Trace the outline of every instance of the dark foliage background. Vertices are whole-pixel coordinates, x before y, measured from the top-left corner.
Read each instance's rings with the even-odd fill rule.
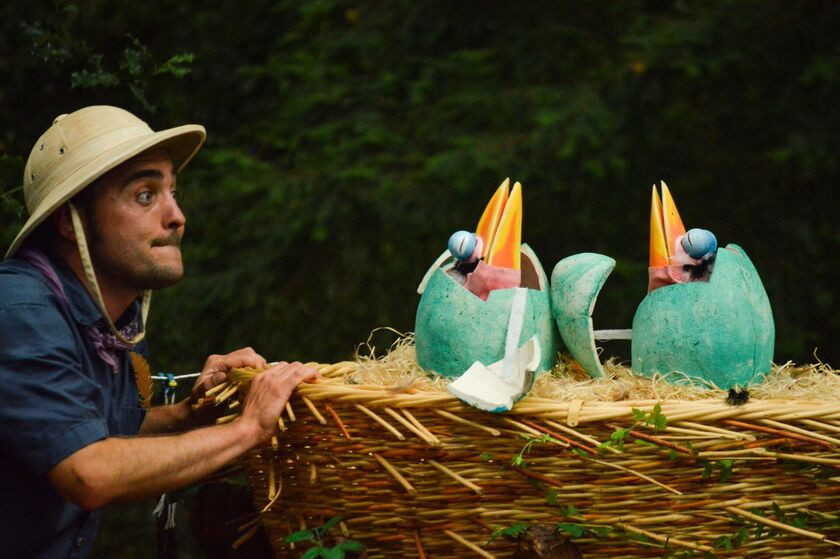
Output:
[[[184,252],[189,277],[179,285],[156,295],[150,333],[157,369],[195,371],[206,355],[249,344],[270,358],[330,361],[348,358],[378,325],[410,332],[417,302],[416,285],[453,230],[473,228],[488,197],[506,175],[524,183],[525,237],[549,271],[562,257],[585,250],[609,254],[619,261],[595,312],[597,327],[628,327],[645,292],[650,185],[662,179],[669,183],[687,225],[711,228],[721,241],[741,244],[755,261],[773,305],[777,329],[776,361],[814,361],[840,362],[837,274],[840,233],[837,223],[840,57],[840,4],[833,1],[791,2],[772,1],[474,2],[319,0],[126,3],[118,8],[103,0],[11,1],[0,6],[0,178],[3,182],[0,240],[6,247],[23,221],[19,176],[30,147],[55,116],[94,103],[116,104],[136,112],[156,128],[196,121],[208,127],[209,142],[179,182],[189,223]]]

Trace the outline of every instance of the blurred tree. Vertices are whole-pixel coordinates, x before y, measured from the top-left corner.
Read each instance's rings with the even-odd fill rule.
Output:
[[[599,327],[628,327],[645,292],[650,185],[662,179],[670,184],[687,225],[711,228],[721,241],[742,244],[758,266],[773,305],[777,327],[777,360],[811,361],[816,347],[819,357],[840,367],[840,307],[837,290],[840,206],[833,191],[840,174],[834,150],[840,142],[840,45],[834,37],[840,22],[840,4],[827,0],[810,2],[681,0],[482,2],[312,0],[127,3],[118,8],[104,0],[8,0],[0,6],[0,238],[7,247],[24,219],[19,177],[31,145],[56,115],[95,103],[116,104],[138,113],[155,128],[196,121],[208,126],[208,144],[178,181],[188,219],[185,282],[156,294],[150,333],[156,367],[176,371],[197,370],[206,355],[250,344],[271,359],[342,360],[379,325],[411,331],[417,300],[415,287],[454,229],[473,228],[488,197],[506,175],[524,183],[525,237],[549,271],[560,258],[576,252],[597,251],[616,257],[618,264],[599,301],[595,320]]]
[[[619,264],[598,308],[597,318],[604,326],[627,326],[644,289],[648,185],[663,178],[671,184],[688,224],[713,228],[721,239],[745,245],[761,272],[774,305],[778,330],[777,359],[808,360],[817,345],[824,360],[837,360],[835,341],[840,331],[832,254],[837,250],[836,203],[829,187],[839,170],[829,147],[837,141],[839,113],[832,101],[840,76],[840,54],[831,33],[840,9],[833,1],[794,6],[759,2],[561,2],[452,4],[427,1],[358,3],[347,0],[325,0],[215,4],[212,9],[171,1],[113,11],[106,1],[4,4],[1,69],[8,78],[0,90],[4,239],[10,241],[22,218],[14,189],[28,146],[54,115],[90,103],[116,103],[143,114],[154,127],[197,120],[209,128],[208,146],[181,182],[190,221],[185,249],[189,280],[158,295],[152,331],[160,365],[187,370],[198,366],[202,354],[249,344],[274,357],[327,360],[343,359],[376,325],[412,329],[416,284],[453,229],[473,226],[488,194],[508,174],[525,184],[525,237],[549,268],[566,254],[592,249],[615,256]]]

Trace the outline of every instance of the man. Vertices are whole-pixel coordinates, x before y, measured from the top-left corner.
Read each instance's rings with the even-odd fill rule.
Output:
[[[206,135],[202,126],[191,125],[155,132],[134,115],[114,107],[96,106],[60,116],[34,146],[25,169],[24,191],[30,216],[0,264],[0,460],[4,474],[4,494],[0,502],[0,555],[5,557],[70,558],[87,556],[98,528],[99,508],[111,502],[146,498],[193,483],[272,437],[281,409],[298,383],[316,378],[317,372],[298,363],[274,365],[257,375],[244,402],[240,418],[228,424],[197,428],[203,421],[194,415],[189,400],[145,411],[140,404],[130,352],[145,352],[144,332],[151,291],[176,283],[184,273],[179,246],[186,222],[176,199],[176,175],[200,149]],[[249,348],[209,357],[195,386],[192,399],[223,380],[232,367],[268,367],[265,359]]]

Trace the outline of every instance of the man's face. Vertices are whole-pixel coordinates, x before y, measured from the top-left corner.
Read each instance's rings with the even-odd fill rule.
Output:
[[[84,214],[89,247],[95,270],[100,281],[136,290],[157,289],[170,286],[180,280],[183,274],[183,267],[179,245],[184,232],[185,218],[176,199],[176,180],[171,159],[164,151],[153,151],[138,156],[119,166],[101,178],[93,188],[92,198]]]

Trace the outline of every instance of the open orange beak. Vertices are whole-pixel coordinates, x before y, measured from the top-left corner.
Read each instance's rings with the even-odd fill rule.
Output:
[[[661,201],[655,185],[652,188],[652,194],[650,224],[650,259],[649,264],[650,268],[668,266],[670,263],[670,259],[675,253],[677,239],[685,233],[685,229],[673,199],[665,182],[661,181],[662,196]]]
[[[503,212],[508,199],[510,179],[506,178],[500,185],[488,203],[479,221],[476,231],[476,235],[482,238],[484,246],[481,257],[486,259],[488,255],[500,221]]]
[[[484,211],[477,227],[476,234],[481,237],[484,242],[483,256],[487,264],[505,268],[520,269],[520,256],[522,217],[522,187],[519,181],[515,183],[513,189],[509,192],[510,179],[505,179],[494,194]]]

